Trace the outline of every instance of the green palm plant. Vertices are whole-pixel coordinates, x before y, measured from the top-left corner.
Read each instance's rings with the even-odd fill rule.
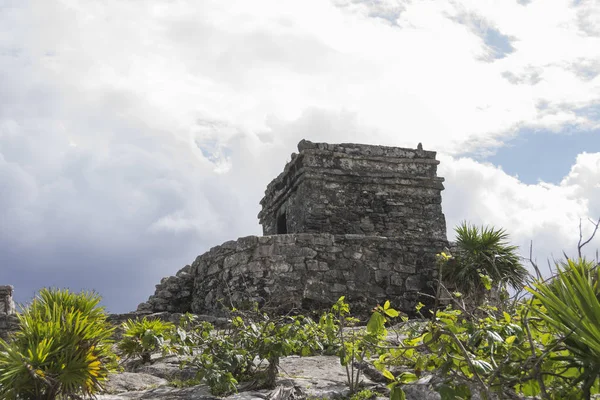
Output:
[[[509,237],[505,230],[486,226],[481,228],[464,222],[455,228],[457,250],[443,272],[444,280],[466,295],[472,295],[479,302],[484,291],[486,282],[481,280],[481,275],[488,276],[496,289],[502,289],[508,286],[518,290],[523,288],[529,276],[527,269],[521,264],[517,246],[509,245]]]
[[[548,282],[538,282],[534,284],[534,289],[528,289],[545,309],[538,311],[539,316],[543,319],[562,336],[562,341],[570,354],[561,357],[561,361],[567,361],[570,367],[578,368],[582,372],[573,384],[581,383],[585,398],[590,398],[593,385],[600,386],[600,268],[593,262],[582,259],[575,261],[569,259],[557,265],[558,272],[554,279]]]
[[[110,337],[113,330],[107,322],[103,308],[98,306],[101,297],[93,293],[73,293],[67,290],[42,289],[31,305],[18,315],[19,329],[8,341],[0,340],[0,398],[10,400],[46,400],[92,396],[100,390],[108,374],[116,365],[116,358],[112,352]]]
[[[148,319],[144,317],[140,320],[129,320],[121,325],[124,330],[123,339],[118,343],[118,347],[122,354],[128,357],[140,357],[143,363],[150,363],[152,354],[158,351],[169,352],[168,340],[174,333],[175,328],[174,324],[156,319]]]

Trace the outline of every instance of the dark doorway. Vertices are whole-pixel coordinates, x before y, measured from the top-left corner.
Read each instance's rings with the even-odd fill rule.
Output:
[[[287,234],[287,228],[286,213],[284,212],[277,217],[277,234]]]

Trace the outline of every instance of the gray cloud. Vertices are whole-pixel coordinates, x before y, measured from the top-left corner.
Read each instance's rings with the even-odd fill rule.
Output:
[[[591,81],[600,75],[600,60],[594,59],[581,59],[576,62],[570,65],[570,69],[575,72],[577,76],[586,81]]]
[[[352,12],[358,12],[370,18],[376,18],[389,24],[396,27],[399,26],[397,22],[401,15],[406,9],[407,4],[412,2],[409,0],[334,0],[334,4],[338,7],[349,10]]]
[[[492,61],[496,59],[501,59],[514,52],[513,42],[515,38],[506,35],[501,32],[488,21],[484,18],[472,12],[462,11],[457,14],[449,18],[458,23],[466,26],[471,32],[479,37],[488,48],[488,54],[485,58],[486,61]]]
[[[534,85],[540,82],[542,79],[543,69],[535,67],[531,67],[526,69],[520,73],[516,73],[512,71],[504,71],[501,76],[503,77],[513,84],[523,84]]]
[[[127,2],[80,3],[68,8],[60,1],[14,2],[2,2],[0,14],[0,284],[15,284],[18,301],[25,301],[44,285],[99,291],[110,311],[128,311],[147,298],[161,277],[172,274],[199,254],[224,241],[261,232],[256,216],[265,185],[280,172],[300,139],[413,146],[422,141],[426,149],[442,149],[456,142],[460,148],[478,132],[474,147],[489,144],[492,131],[496,146],[509,128],[528,116],[501,111],[522,95],[486,63],[476,62],[457,40],[464,37],[464,28],[452,23],[452,40],[437,43],[446,32],[429,33],[427,29],[413,29],[407,39],[401,31],[373,23],[372,17],[393,22],[411,2],[368,2],[370,9],[364,19],[339,14],[339,9],[317,1],[307,17],[281,8],[276,0],[258,12],[244,1],[229,10],[220,2],[179,2],[163,8],[161,2],[138,4]],[[509,54],[513,41],[490,22],[470,13],[459,19],[489,47],[492,58]],[[488,184],[485,179],[471,179],[468,171],[458,177],[468,183],[456,198],[445,202],[450,222],[465,215],[455,204],[476,204]],[[501,92],[500,96],[477,83],[491,80]],[[505,79],[521,80],[515,67]],[[422,39],[429,51],[423,52]]]
[[[597,17],[600,10],[600,6],[596,0],[577,0],[573,2],[573,6],[576,7],[577,15],[577,24],[579,28],[584,34],[589,36],[600,37],[600,23]]]

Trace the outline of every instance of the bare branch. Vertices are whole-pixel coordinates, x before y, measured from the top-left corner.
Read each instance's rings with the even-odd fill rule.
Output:
[[[580,218],[579,232],[580,238],[578,244],[578,253],[580,260],[582,257],[582,253],[581,251],[583,247],[593,240],[600,226],[600,217],[597,222],[590,220],[593,226],[594,224],[594,229],[591,235],[586,241],[582,243],[582,233],[581,220]]]
[[[536,273],[537,278],[538,280],[542,278],[542,275],[536,262],[534,262],[532,254],[533,245],[533,241],[531,241],[530,244],[529,254],[529,258],[528,260],[529,262],[533,267]]]

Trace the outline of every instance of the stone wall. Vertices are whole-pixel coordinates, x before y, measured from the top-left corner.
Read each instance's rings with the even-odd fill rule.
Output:
[[[0,338],[6,339],[8,333],[16,329],[17,325],[17,319],[15,315],[15,306],[13,300],[13,286],[7,285],[3,286],[0,286]]]
[[[391,238],[357,235],[306,234],[290,234],[259,237],[251,236],[225,243],[198,257],[191,266],[187,266],[178,273],[176,277],[165,278],[149,301],[140,305],[138,311],[148,311],[192,312],[201,314],[222,315],[225,307],[243,307],[255,301],[265,307],[279,311],[287,311],[295,308],[309,310],[328,308],[343,294],[357,307],[370,308],[389,299],[397,308],[410,312],[416,303],[419,291],[430,292],[430,284],[435,272],[435,254],[446,245],[446,241],[433,239],[416,242],[400,241]],[[185,296],[186,301],[173,302],[175,298],[183,299],[180,294],[189,292],[192,287],[191,296]]]
[[[288,233],[312,233],[357,234],[391,237],[411,241],[423,239],[446,240],[446,227],[441,205],[442,178],[436,176],[438,162],[435,152],[419,149],[412,149],[354,144],[331,144],[302,141],[298,146],[299,154],[294,154],[282,173],[269,184],[261,201],[262,209],[258,216],[265,235]]]
[[[421,145],[414,149],[354,144],[313,143],[303,140],[282,173],[269,184],[261,201],[262,209],[258,215],[265,237],[250,236],[225,243],[198,257],[193,264],[184,268],[174,276],[163,279],[147,302],[138,307],[139,312],[188,312],[218,315],[226,308],[246,306],[256,301],[263,306],[284,311],[296,308],[308,310],[327,308],[342,295],[369,308],[388,299],[405,312],[413,310],[419,291],[428,291],[435,274],[435,255],[447,246],[445,220],[441,204],[442,178],[437,176],[436,152],[423,150]]]

